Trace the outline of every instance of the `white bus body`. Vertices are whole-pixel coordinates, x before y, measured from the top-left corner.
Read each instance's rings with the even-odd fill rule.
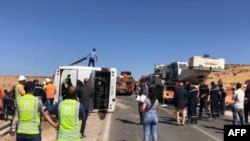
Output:
[[[116,92],[117,70],[114,68],[102,68],[96,67],[74,66],[60,66],[56,71],[54,75],[54,83],[56,87],[57,92],[55,96],[55,102],[59,102],[63,100],[62,94],[63,90],[62,91],[63,87],[62,85],[64,81],[70,79],[71,83],[73,86],[77,86],[77,82],[78,84],[81,80],[81,84],[85,78],[88,78],[91,84],[92,94],[92,98],[90,107],[91,107],[90,111],[95,112],[101,111],[114,112],[115,108]]]

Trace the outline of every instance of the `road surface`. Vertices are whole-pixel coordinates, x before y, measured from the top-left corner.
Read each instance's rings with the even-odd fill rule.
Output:
[[[217,119],[213,119],[209,120],[205,118],[199,120],[197,125],[191,125],[187,124],[184,126],[177,126],[173,115],[174,111],[173,106],[169,106],[165,108],[159,108],[158,113],[159,120],[158,129],[158,141],[217,141],[223,141],[224,132],[223,132],[224,124],[231,125],[231,118],[227,117],[222,117]],[[139,124],[138,107],[136,102],[134,96],[121,96],[117,98],[117,102],[115,111],[112,115],[109,136],[109,141],[142,141],[143,134],[143,130],[142,125]]]

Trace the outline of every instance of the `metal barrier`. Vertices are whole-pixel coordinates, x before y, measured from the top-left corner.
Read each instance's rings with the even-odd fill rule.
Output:
[[[11,122],[9,121],[7,121],[1,125],[0,126],[0,136],[4,135],[10,131],[11,127]]]

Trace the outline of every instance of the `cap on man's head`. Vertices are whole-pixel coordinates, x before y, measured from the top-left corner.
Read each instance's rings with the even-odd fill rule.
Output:
[[[34,90],[35,86],[33,82],[29,81],[25,83],[24,86],[25,92],[32,92]]]
[[[24,81],[26,79],[25,76],[21,75],[20,75],[18,79],[20,81]]]
[[[93,51],[96,51],[95,47],[94,49],[93,47]]]

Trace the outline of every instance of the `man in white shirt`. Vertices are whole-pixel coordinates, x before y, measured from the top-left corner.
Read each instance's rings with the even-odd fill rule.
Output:
[[[240,88],[242,88],[242,84],[241,83],[237,83],[236,86],[236,91],[234,93],[233,98],[234,102],[233,113],[233,125],[236,125],[237,121],[237,117],[239,117],[241,124],[242,125],[244,125],[245,120],[244,119],[244,102],[245,94],[243,90]]]
[[[89,66],[92,64],[93,67],[95,67],[95,62],[97,62],[97,55],[95,47],[87,56],[86,58],[90,58],[89,59],[88,67]]]

